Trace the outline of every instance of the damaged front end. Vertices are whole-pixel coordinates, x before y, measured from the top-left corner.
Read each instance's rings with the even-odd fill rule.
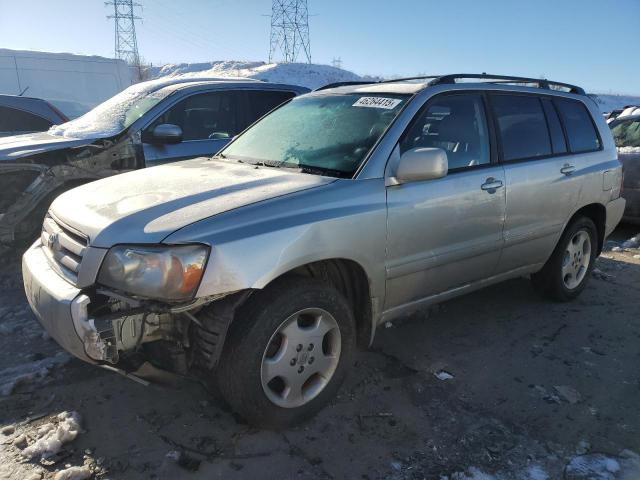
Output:
[[[157,302],[145,302],[126,298],[113,292],[98,290],[90,299],[86,294],[79,297],[78,305],[80,310],[74,317],[74,326],[82,342],[85,354],[97,362],[118,366],[126,371],[135,370],[143,361],[150,360],[155,366],[183,374],[188,370],[187,354],[190,347],[189,327],[194,318],[190,310],[199,309],[195,303],[182,306],[163,305]]]
[[[128,136],[91,140],[61,139],[46,133],[0,138],[0,245],[11,246],[18,242],[28,241],[36,236],[49,205],[58,195],[67,190],[91,181],[127,171],[144,167],[144,162],[141,147]]]
[[[112,366],[123,372],[134,372],[147,361],[155,367],[185,375],[194,364],[211,367],[216,361],[236,304],[246,295],[239,292],[200,297],[196,295],[209,257],[210,247],[204,244],[161,244],[133,245],[119,244],[107,249],[91,246],[88,236],[63,222],[51,210],[45,218],[40,238],[23,255],[23,280],[28,301],[43,326],[60,345],[75,356],[90,363]]]

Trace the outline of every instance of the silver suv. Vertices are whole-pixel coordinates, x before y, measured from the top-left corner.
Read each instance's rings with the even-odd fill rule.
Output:
[[[229,405],[253,424],[276,428],[296,423],[317,411],[334,396],[351,365],[355,345],[369,346],[378,325],[417,309],[511,278],[530,275],[535,287],[551,298],[567,302],[583,290],[603,243],[624,214],[625,202],[620,196],[622,172],[610,130],[594,102],[579,87],[542,80],[480,75],[449,75],[326,89],[294,98],[247,129],[213,158],[199,158],[103,179],[62,194],[52,204],[40,238],[23,256],[24,285],[30,304],[45,328],[63,347],[85,361],[133,373],[145,360],[160,368],[214,378]]]

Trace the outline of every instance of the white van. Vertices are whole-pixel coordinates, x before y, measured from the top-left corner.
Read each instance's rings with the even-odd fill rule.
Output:
[[[49,101],[71,119],[81,115],[134,83],[134,72],[124,61],[97,56],[73,55],[75,54],[0,49],[0,94],[24,95]]]

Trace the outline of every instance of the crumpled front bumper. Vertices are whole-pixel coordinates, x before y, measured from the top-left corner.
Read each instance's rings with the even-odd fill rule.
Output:
[[[22,263],[23,281],[27,299],[33,311],[44,328],[59,345],[72,354],[80,359],[90,363],[98,363],[95,359],[91,358],[87,353],[83,339],[92,332],[92,326],[87,317],[87,307],[90,299],[78,289],[59,276],[51,267],[39,239],[27,251],[23,256]]]

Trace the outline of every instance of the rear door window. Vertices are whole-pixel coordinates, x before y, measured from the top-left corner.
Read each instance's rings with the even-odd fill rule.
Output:
[[[552,155],[552,145],[546,118],[540,98],[535,96],[496,94],[492,98],[492,104],[501,140],[503,161],[508,161],[530,159]]]
[[[53,123],[39,116],[17,109],[6,107],[0,107],[0,132],[5,133],[18,133],[43,131],[48,130],[52,125]]]
[[[567,99],[558,98],[554,100],[565,128],[571,152],[576,153],[600,150],[600,141],[591,117],[585,105],[578,101]]]
[[[427,147],[444,149],[446,151],[450,170],[462,169],[490,163],[490,145],[483,100],[479,94],[456,94],[440,96],[430,102],[425,110],[418,114],[400,142],[401,154],[410,149]]]

